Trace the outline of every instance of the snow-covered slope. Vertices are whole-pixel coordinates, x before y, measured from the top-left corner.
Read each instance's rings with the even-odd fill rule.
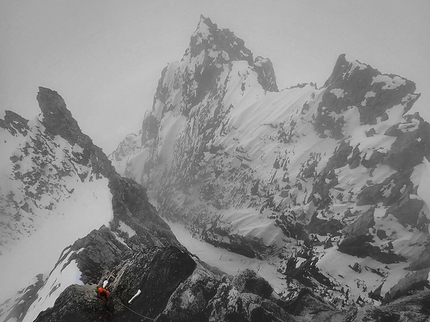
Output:
[[[69,248],[75,241],[102,227],[112,232],[116,239],[111,243],[122,244],[130,239],[137,244],[151,245],[178,244],[170,229],[156,214],[155,209],[147,202],[145,190],[133,181],[119,176],[102,150],[94,145],[89,137],[82,133],[63,100],[57,92],[41,87],[37,97],[42,113],[30,121],[8,110],[4,118],[0,120],[1,151],[0,186],[0,283],[2,287],[0,303],[8,299],[0,308],[0,321],[33,321],[40,312],[53,305],[60,293],[71,284],[94,283],[98,281],[99,276],[83,279],[86,270],[76,260],[79,252]],[[96,266],[117,263],[121,258],[121,254],[131,246],[122,246],[123,250],[106,263],[106,258],[97,262]],[[91,258],[98,257],[91,253]]]
[[[151,113],[145,116],[140,134],[121,145],[133,147],[129,149],[120,148],[110,156],[118,170],[146,186],[149,194],[162,216],[184,223],[196,237],[246,256],[267,259],[286,275],[296,277],[289,290],[311,285],[340,305],[362,299],[369,302],[377,300],[369,291],[384,295],[411,270],[430,268],[428,257],[423,257],[429,238],[429,193],[426,186],[430,153],[430,125],[417,114],[406,115],[420,95],[415,92],[415,84],[400,76],[383,74],[366,64],[340,55],[330,76],[322,88],[306,83],[279,92],[270,60],[258,57],[254,60],[252,54],[231,31],[220,29],[207,18],[202,17],[182,60],[168,65],[162,72]]]
[[[39,273],[49,273],[56,262],[59,254],[66,246],[112,219],[111,196],[106,175],[97,171],[91,156],[97,153],[81,142],[70,142],[60,135],[55,135],[45,127],[47,118],[45,114],[50,113],[47,109],[37,117],[28,122],[12,112],[6,112],[5,118],[0,125],[1,147],[1,163],[0,198],[1,202],[0,233],[0,257],[2,296],[8,295],[11,290],[25,285]],[[48,90],[41,88],[38,97],[40,105],[48,102],[53,94]],[[67,126],[67,122],[63,120],[62,126]]]

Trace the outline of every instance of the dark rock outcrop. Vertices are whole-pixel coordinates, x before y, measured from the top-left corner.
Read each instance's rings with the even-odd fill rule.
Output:
[[[94,284],[98,283],[100,277],[105,271],[110,269],[119,264],[122,260],[131,255],[131,252],[127,246],[120,242],[108,228],[104,226],[97,230],[93,231],[85,237],[78,240],[68,250],[76,252],[70,257],[70,261],[75,259],[78,267],[82,274],[81,273],[81,282]],[[67,250],[60,259],[60,261],[68,255]]]
[[[323,236],[327,236],[328,234],[335,235],[339,234],[339,230],[343,229],[343,225],[339,220],[332,218],[333,219],[324,220],[317,217],[317,214],[314,214],[311,219],[310,223],[307,225],[307,229],[308,229],[310,233],[316,233]]]
[[[232,283],[237,290],[242,293],[252,293],[260,296],[264,298],[269,298],[273,291],[273,289],[268,282],[261,277],[256,275],[255,271],[249,269],[245,269],[237,274],[232,281]]]
[[[346,314],[346,312],[337,311],[333,306],[327,303],[308,288],[303,288],[295,297],[282,305],[283,308],[289,313],[295,316],[298,316],[304,320],[302,321],[343,321],[343,318]]]
[[[24,118],[16,113],[12,111],[6,110],[5,113],[4,120],[0,118],[0,127],[9,131],[14,136],[18,133],[19,133],[25,136],[28,132],[30,130],[28,126],[28,120]]]
[[[430,157],[430,124],[424,121],[422,117],[417,113],[413,115],[408,115],[405,119],[405,121],[387,130],[386,135],[396,136],[396,140],[392,145],[390,151],[382,161],[398,171],[401,171],[412,168],[422,162],[425,156],[428,160]]]
[[[430,243],[427,242],[422,251],[416,259],[414,259],[406,269],[408,270],[415,271],[430,268]]]
[[[369,228],[371,228],[375,225],[374,214],[375,208],[372,207],[358,217],[356,221],[355,221],[351,224],[345,229],[346,233],[357,236],[369,234]]]
[[[109,187],[112,193],[112,207],[115,215],[111,223],[111,229],[116,230],[122,220],[137,233],[130,238],[131,247],[136,250],[143,246],[145,247],[175,245],[181,247],[167,224],[160,218],[155,209],[148,200],[145,188],[132,179],[115,176],[109,181]]]
[[[380,262],[386,264],[396,263],[407,260],[402,256],[397,254],[391,251],[384,252],[378,247],[371,244],[373,237],[369,233],[364,235],[352,235],[345,238],[340,242],[338,250],[344,253],[362,258],[367,257],[371,257]]]
[[[102,281],[107,278],[110,282],[107,287],[111,294],[107,304],[96,297],[96,284],[71,285],[58,297],[53,307],[41,312],[35,321],[39,322],[56,321],[93,321],[128,322],[152,319],[159,322],[188,321],[274,321],[297,321],[294,317],[286,312],[275,299],[270,297],[273,289],[266,281],[248,269],[232,279],[187,254],[187,253],[173,246],[168,247],[154,247],[134,254],[100,276]]]
[[[386,303],[390,302],[396,299],[407,295],[412,294],[420,290],[425,290],[430,288],[430,282],[429,278],[430,270],[429,268],[425,269],[422,269],[407,275],[403,278],[395,285],[388,291],[384,298],[383,302]]]
[[[258,74],[258,80],[261,85],[265,90],[270,91],[278,91],[277,83],[276,82],[276,78],[272,63],[270,59],[264,58],[258,55],[255,59],[254,64],[254,68]]]
[[[338,58],[332,73],[324,85],[327,89],[324,94],[318,109],[321,116],[326,115],[331,111],[339,114],[352,106],[356,106],[360,114],[360,120],[362,124],[376,124],[378,117],[386,118],[386,110],[400,103],[403,98],[409,93],[408,100],[403,113],[406,113],[412,106],[415,101],[419,98],[420,94],[415,94],[415,83],[399,76],[382,74],[368,65],[357,61],[353,62],[347,62],[345,54],[341,54]],[[344,95],[335,95],[332,90],[340,89]],[[370,91],[376,94],[370,97],[365,97]]]
[[[103,321],[107,321],[111,315],[104,302],[97,298],[95,286],[87,285],[71,285],[62,292],[55,302],[54,306],[40,313],[34,322],[56,322],[60,321],[65,322],[74,322],[79,321],[84,322]]]
[[[108,178],[117,173],[107,157],[100,148],[94,145],[90,137],[82,132],[77,122],[73,117],[71,112],[67,108],[64,100],[57,92],[47,88],[39,87],[39,91],[37,98],[43,117],[42,122],[45,127],[47,133],[53,136],[58,135],[72,144],[77,144],[84,149],[76,160],[82,164],[88,164],[91,162],[93,172]]]
[[[344,319],[345,322],[359,322],[363,321],[372,322],[425,322],[429,321],[430,315],[430,292],[426,291],[425,292],[421,292],[402,298],[396,300],[389,304],[377,307],[373,306],[367,306],[358,310],[351,310]]]
[[[133,312],[153,318],[160,314],[165,308],[170,297],[177,287],[191,275],[196,267],[194,260],[186,253],[175,247],[153,249],[145,253],[139,253],[131,259],[111,272],[116,277],[112,284],[112,290],[111,294],[115,309],[115,316],[111,321],[135,321],[138,316]],[[119,302],[124,304],[128,302],[139,289],[142,293],[128,306],[135,312],[125,309]]]

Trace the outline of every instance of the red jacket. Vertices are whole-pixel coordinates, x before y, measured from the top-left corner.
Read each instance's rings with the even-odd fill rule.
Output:
[[[110,295],[110,292],[104,288],[100,287],[97,290],[97,296],[101,299],[106,302],[108,299]]]

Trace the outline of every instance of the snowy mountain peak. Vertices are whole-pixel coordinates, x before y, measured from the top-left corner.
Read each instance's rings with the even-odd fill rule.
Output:
[[[406,115],[419,96],[413,82],[397,75],[385,74],[357,60],[348,61],[345,53],[339,56],[331,74],[322,88],[304,84],[277,92],[270,61],[258,56],[252,63],[249,54],[231,32],[218,29],[211,21],[203,17],[181,62],[171,64],[164,70],[155,95],[153,111],[144,117],[140,145],[133,143],[133,151],[112,162],[127,175],[142,183],[163,216],[186,224],[194,234],[205,241],[249,257],[265,258],[278,264],[278,270],[289,276],[303,273],[300,283],[308,284],[321,277],[306,273],[307,265],[315,264],[315,269],[351,292],[343,301],[361,298],[373,301],[367,292],[367,287],[375,289],[383,283],[380,292],[392,297],[391,290],[406,274],[404,270],[410,261],[415,263],[413,267],[430,268],[426,259],[423,264],[418,260],[426,249],[423,240],[429,240],[430,205],[425,178],[429,176],[430,125],[418,115]],[[354,267],[354,263],[383,271],[379,276],[369,268],[364,287],[351,281],[359,279],[348,266]],[[297,256],[310,261],[301,263]],[[236,60],[232,59],[231,51],[237,54]],[[339,294],[332,293],[333,302]],[[418,241],[405,244],[408,239]],[[338,274],[346,277],[339,280]]]
[[[235,36],[234,33],[227,29],[218,29],[217,25],[215,24],[208,18],[201,16],[198,26],[196,30],[191,37],[189,49],[192,57],[198,56],[202,51],[206,51],[213,59],[215,63],[223,63],[236,60],[245,60],[252,64],[253,62],[253,56],[250,50],[245,47],[243,40]]]

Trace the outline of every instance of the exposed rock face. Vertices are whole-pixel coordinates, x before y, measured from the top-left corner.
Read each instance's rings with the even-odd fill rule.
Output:
[[[357,220],[346,228],[346,232],[351,235],[357,235],[355,236],[365,235],[369,233],[369,228],[373,228],[375,224],[374,215],[375,208],[369,208],[369,210],[368,210],[357,218]]]
[[[12,135],[16,135],[18,133],[25,135],[27,134],[29,129],[28,124],[28,120],[27,120],[19,115],[11,111],[6,110],[5,113],[4,120],[0,119],[0,127],[9,131]]]
[[[111,269],[123,259],[131,255],[128,247],[119,241],[111,231],[111,230],[104,226],[97,230],[95,230],[85,237],[78,240],[70,247],[69,251],[75,252],[68,261],[75,260],[79,269],[81,272],[81,281],[86,284],[89,283],[94,284],[98,283],[100,277],[107,269]],[[66,258],[68,254],[67,250],[63,254],[62,258]]]
[[[422,162],[424,158],[430,159],[430,124],[426,122],[417,113],[413,115],[408,115],[404,121],[387,130],[386,134],[397,137],[395,141],[392,145],[390,150],[384,159],[384,163],[399,171],[413,168]]]
[[[278,91],[277,83],[276,82],[276,78],[272,63],[268,58],[264,58],[258,55],[255,59],[254,63],[254,67],[257,72],[259,76],[258,77],[259,82],[264,89],[268,91]]]
[[[55,303],[55,306],[41,313],[34,321],[39,322],[43,321],[48,322],[55,322],[59,321],[70,322],[80,321],[84,322],[88,322],[97,320],[102,321],[107,321],[110,315],[110,314],[105,305],[101,300],[97,298],[94,286],[87,285],[83,286],[79,285],[70,285],[58,298]]]
[[[430,268],[430,243],[427,243],[422,251],[416,259],[412,261],[408,267],[406,269],[414,271],[422,270],[423,269]]]
[[[136,233],[132,236],[128,236],[133,244],[132,248],[135,249],[141,247],[164,246],[172,244],[180,245],[171,231],[169,226],[161,219],[155,209],[148,201],[146,193],[146,189],[132,179],[124,178],[118,176],[111,179],[109,184],[112,194],[112,205],[115,216],[110,224],[111,229],[118,230],[123,221]]]
[[[360,122],[363,124],[376,124],[378,118],[387,118],[386,111],[399,103],[405,103],[403,113],[407,112],[420,95],[414,94],[416,84],[406,79],[396,75],[383,75],[377,70],[372,68],[368,65],[356,61],[352,62],[347,61],[345,54],[341,54],[338,59],[331,75],[324,85],[327,89],[319,106],[320,116],[326,115],[330,111],[340,114],[351,106],[356,106],[360,114]],[[341,94],[336,95],[337,92],[341,92]],[[323,114],[323,107],[326,107]],[[336,93],[332,92],[335,88]]]
[[[296,321],[294,317],[283,310],[274,299],[270,298],[273,289],[266,281],[249,270],[241,273],[232,280],[218,271],[191,257],[185,252],[173,246],[167,247],[154,247],[132,254],[126,255],[124,260],[114,267],[108,266],[100,277],[109,279],[108,289],[112,295],[106,304],[95,296],[96,284],[72,285],[64,290],[55,302],[54,306],[39,314],[35,322],[48,321],[136,321],[142,319],[152,319],[159,321]],[[87,268],[85,276],[95,275],[100,270],[94,265],[87,265],[95,260],[85,256],[79,259],[79,263]],[[77,255],[86,252],[98,249],[102,255],[111,247],[108,242],[103,245],[99,243],[85,246]],[[110,240],[105,227],[99,231]],[[131,303],[127,303],[138,291],[142,291]],[[97,231],[86,237],[91,238]],[[79,241],[79,245],[83,246],[83,241]]]
[[[336,311],[334,307],[328,304],[321,298],[315,295],[311,290],[304,288],[299,293],[296,297],[283,305],[283,308],[287,310],[291,314],[301,317],[305,321],[342,321],[347,312]]]
[[[357,311],[350,312],[344,321],[353,322],[366,321],[373,322],[386,321],[407,322],[420,321],[424,322],[428,321],[430,314],[428,310],[430,303],[430,292],[426,291],[427,292],[422,292],[403,298],[397,300],[387,305],[378,307],[366,307]]]
[[[388,291],[384,298],[384,302],[390,302],[403,296],[417,292],[417,290],[421,290],[428,289],[430,286],[429,273],[430,275],[430,269],[422,269],[415,272],[407,276],[402,279]]]
[[[77,144],[84,149],[83,158],[82,162],[91,160],[93,164],[93,169],[96,173],[100,173],[106,177],[110,177],[115,171],[114,169],[100,148],[94,145],[92,141],[87,135],[83,134],[77,122],[72,116],[71,112],[66,107],[66,105],[62,97],[55,91],[43,87],[39,87],[39,92],[37,96],[37,99],[42,112],[43,118],[42,122],[45,127],[47,132],[52,135],[58,135],[62,137],[73,145]]]
[[[269,298],[273,291],[273,289],[267,281],[257,275],[253,270],[246,269],[237,274],[232,282],[232,283],[239,292],[244,293],[252,293],[260,296],[264,298]]]
[[[77,122],[72,116],[71,112],[66,107],[66,105],[62,97],[55,91],[45,88],[39,87],[39,92],[37,96],[38,102],[43,115],[43,123],[47,131],[53,135],[59,135],[68,141],[73,144],[77,143],[81,146],[86,147],[93,141],[87,136],[82,134],[81,130]]]

